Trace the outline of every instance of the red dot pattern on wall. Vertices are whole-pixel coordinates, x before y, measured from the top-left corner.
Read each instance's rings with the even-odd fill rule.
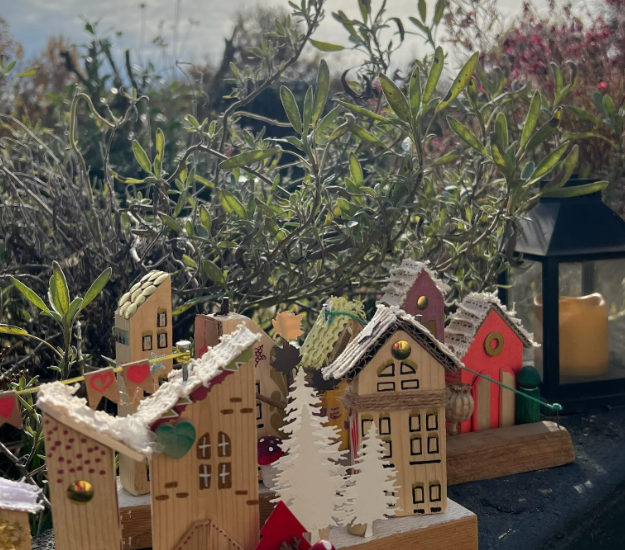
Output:
[[[51,475],[55,475],[57,484],[68,484],[79,480],[79,472],[85,472],[98,476],[114,475],[111,450],[96,444],[94,440],[90,438],[77,436],[73,430],[64,426],[53,418],[46,418],[45,422],[46,438],[46,455],[49,462],[48,466],[51,470]],[[97,463],[100,469],[92,466],[92,462]],[[86,480],[93,483],[94,478]],[[56,438],[52,435],[56,431]],[[97,453],[97,457],[92,456]],[[85,460],[86,456],[90,458]]]

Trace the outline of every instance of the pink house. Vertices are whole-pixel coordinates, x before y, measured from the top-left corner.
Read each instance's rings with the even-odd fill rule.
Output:
[[[391,277],[383,290],[385,293],[379,302],[392,307],[398,307],[413,316],[421,316],[420,323],[428,329],[439,341],[444,342],[445,335],[444,330],[444,295],[451,289],[448,285],[438,279],[425,263],[412,260],[404,260],[400,266],[391,270]]]

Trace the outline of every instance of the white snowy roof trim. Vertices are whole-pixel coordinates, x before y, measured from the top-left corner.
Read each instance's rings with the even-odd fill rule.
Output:
[[[19,511],[33,513],[43,510],[43,506],[40,501],[41,493],[41,489],[34,485],[19,481],[14,481],[3,478],[0,478],[0,510]]]
[[[358,336],[350,342],[341,355],[329,365],[322,370],[323,377],[327,379],[331,378],[340,379],[344,377],[374,355],[384,342],[397,330],[403,330],[409,333],[417,342],[446,368],[453,371],[463,367],[462,363],[446,345],[442,343],[424,326],[419,323],[415,318],[396,307],[389,307],[382,305],[378,305],[375,315]]]
[[[109,436],[134,450],[149,456],[153,450],[154,434],[142,423],[132,415],[120,417],[114,417],[103,411],[93,411],[88,405],[86,399],[77,397],[73,394],[80,388],[79,383],[72,386],[64,385],[60,381],[42,385],[39,391],[37,402],[37,406],[44,405],[52,416],[56,412],[63,416],[69,416],[75,422],[82,425],[86,428]]]
[[[449,323],[445,330],[445,338],[447,345],[451,348],[458,358],[462,359],[469,349],[478,331],[490,312],[493,308],[521,340],[526,348],[537,347],[532,335],[523,328],[521,320],[517,318],[515,313],[508,310],[493,293],[470,293],[458,305],[457,311],[449,316]]]
[[[183,381],[183,374],[181,370],[175,370],[170,373],[168,381],[161,386],[156,392],[141,402],[134,416],[149,427],[177,404],[179,399],[188,397],[201,386],[207,386],[209,382],[222,372],[223,368],[227,366],[261,338],[261,334],[254,334],[242,324],[233,333],[222,336],[220,344],[210,349],[199,359],[192,359],[188,366],[189,375],[187,380]]]
[[[167,382],[162,385],[155,393],[142,401],[134,414],[121,417],[113,417],[102,411],[92,411],[84,398],[78,398],[73,395],[79,386],[70,387],[59,382],[42,385],[39,394],[37,404],[45,404],[47,408],[65,415],[71,416],[72,420],[88,428],[109,436],[130,448],[149,457],[154,452],[160,452],[160,447],[154,440],[154,433],[150,430],[150,426],[176,405],[181,398],[186,398],[202,385],[206,386],[226,367],[260,338],[260,334],[255,334],[241,324],[234,333],[222,336],[220,344],[210,349],[199,359],[192,359],[188,367],[189,376],[185,382],[181,370],[172,371]]]
[[[438,289],[443,295],[450,291],[450,287],[445,283],[439,279],[433,271],[429,269],[426,263],[407,259],[402,261],[400,266],[391,270],[389,279],[386,286],[382,289],[385,293],[379,302],[388,306],[403,307],[405,301],[408,293],[416,281],[420,274],[424,271],[429,275]]]

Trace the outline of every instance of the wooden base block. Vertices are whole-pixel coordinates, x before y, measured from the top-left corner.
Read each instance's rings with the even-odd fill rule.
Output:
[[[478,550],[477,516],[454,501],[448,499],[447,511],[442,514],[411,516],[373,522],[373,537],[365,538],[349,534],[346,528],[334,528],[330,529],[329,539],[337,549],[362,550],[412,550],[416,549],[439,550]]]
[[[118,489],[118,498],[122,528],[122,534],[123,550],[127,550],[148,548],[152,548],[151,509],[151,494],[136,496],[131,494],[123,488],[118,477],[117,483]]]
[[[447,437],[447,468],[448,484],[451,485],[506,476],[524,472],[564,465],[575,461],[574,450],[570,435],[566,429],[552,422],[546,421],[535,423],[469,433]]]

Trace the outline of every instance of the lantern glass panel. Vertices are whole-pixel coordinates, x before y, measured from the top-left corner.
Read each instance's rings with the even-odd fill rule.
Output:
[[[625,379],[625,290],[623,284],[625,276],[625,259],[563,263],[559,267],[559,350],[560,384],[573,384],[586,382]]]
[[[508,293],[508,302],[525,329],[529,332],[534,332],[534,338],[537,343],[542,342],[542,335],[538,332],[543,330],[536,316],[535,305],[535,299],[542,294],[542,263],[525,260],[521,268],[510,268],[510,287]],[[542,377],[542,347],[533,349],[524,347],[523,354],[523,364],[534,366],[538,369]]]

